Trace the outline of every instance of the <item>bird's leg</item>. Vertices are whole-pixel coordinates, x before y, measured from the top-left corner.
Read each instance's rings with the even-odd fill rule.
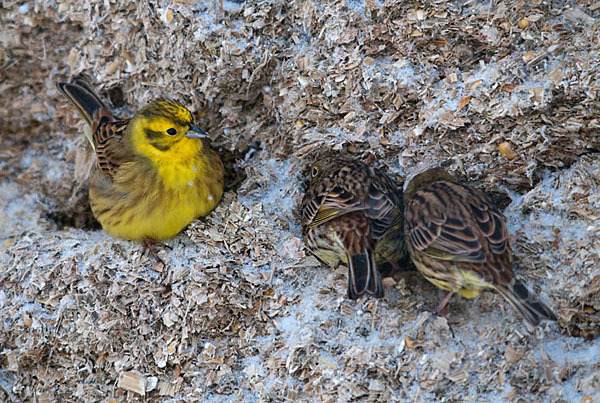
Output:
[[[437,307],[434,308],[430,306],[425,306],[425,310],[430,312],[433,314],[440,316],[445,317],[444,310],[448,302],[454,293],[454,291],[450,291],[444,298]]]
[[[450,291],[443,299],[437,307],[435,308],[428,306],[425,307],[425,310],[443,318],[446,319],[446,323],[451,334],[454,339],[454,333],[452,328],[450,324],[445,317],[444,310],[448,302],[454,293],[454,291]]]
[[[454,293],[454,291],[449,291],[448,293],[440,303],[435,309],[439,315],[444,316],[443,313],[443,311],[448,302]]]
[[[164,244],[162,244],[147,238],[143,240],[143,248],[142,255],[143,255],[148,251],[153,255],[155,259],[163,265],[163,268],[167,267],[166,266],[165,262],[158,256],[156,249],[157,246],[167,246]]]

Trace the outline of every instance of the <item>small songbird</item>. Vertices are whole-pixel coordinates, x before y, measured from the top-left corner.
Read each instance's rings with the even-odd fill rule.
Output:
[[[401,229],[403,225],[402,210],[402,201],[394,181],[382,171],[355,160],[345,157],[337,156],[324,158],[312,166],[311,173],[312,179],[301,204],[301,211],[305,242],[315,255],[330,266],[335,267],[341,262],[348,265],[349,269],[347,294],[350,299],[356,299],[365,293],[377,297],[383,297],[384,293],[376,260],[378,242],[391,229],[397,231],[386,238],[389,244],[398,244],[398,251],[379,252],[382,259],[387,258],[393,259],[406,252]]]
[[[409,253],[416,267],[431,283],[449,292],[436,309],[440,313],[455,291],[465,298],[473,298],[479,295],[484,288],[492,288],[499,292],[512,306],[518,310],[531,325],[537,326],[542,319],[556,320],[555,314],[516,278],[512,270],[512,254],[509,242],[505,216],[495,208],[487,195],[480,191],[459,183],[447,172],[439,168],[433,168],[417,175],[409,182],[404,192],[405,235]]]
[[[78,74],[67,83],[57,83],[58,88],[77,109],[92,129],[85,134],[96,153],[97,167],[91,179],[89,197],[93,214],[108,234],[121,238],[141,241],[154,252],[153,242],[169,239],[176,235],[197,217],[206,215],[215,208],[222,195],[224,182],[224,168],[219,156],[202,141],[207,134],[197,127],[189,110],[176,101],[161,99],[152,102],[140,110],[130,119],[118,119],[95,92],[86,76]]]

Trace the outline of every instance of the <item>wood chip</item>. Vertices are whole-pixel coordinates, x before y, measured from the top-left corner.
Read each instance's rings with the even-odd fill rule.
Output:
[[[119,376],[117,387],[136,393],[143,396],[145,395],[145,381],[143,377],[137,374],[130,372],[122,372]]]

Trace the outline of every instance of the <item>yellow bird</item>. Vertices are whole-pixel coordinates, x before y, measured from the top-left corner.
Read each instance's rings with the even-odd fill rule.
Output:
[[[144,246],[154,253],[153,242],[172,238],[199,216],[205,216],[215,208],[222,195],[224,183],[224,168],[219,156],[202,140],[207,134],[196,126],[190,111],[176,101],[161,99],[153,101],[139,111],[130,119],[118,119],[95,92],[86,76],[78,74],[67,83],[57,83],[58,88],[79,111],[92,129],[86,135],[97,155],[97,167],[90,182],[89,197],[93,214],[108,234],[124,239],[144,241]]]
[[[438,168],[433,168],[417,175],[410,181],[404,193],[404,207],[406,243],[410,256],[418,270],[433,284],[449,292],[437,309],[440,313],[454,292],[466,298],[475,298],[486,288],[496,289],[532,326],[538,325],[542,319],[556,320],[554,313],[543,303],[512,272],[512,255],[509,243],[505,217],[492,203],[488,196],[480,191],[459,183],[447,172]]]

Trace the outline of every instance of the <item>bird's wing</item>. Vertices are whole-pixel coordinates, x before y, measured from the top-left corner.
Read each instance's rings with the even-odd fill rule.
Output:
[[[303,200],[301,208],[302,212],[302,223],[309,228],[314,227],[348,213],[365,209],[366,208],[359,195],[349,189],[353,184],[349,183],[340,176],[339,172],[333,171],[329,176],[311,185],[307,190]]]
[[[309,226],[311,227],[319,225],[323,223],[334,219],[340,216],[348,213],[365,209],[365,208],[357,197],[348,190],[341,186],[336,186],[325,193],[321,194],[314,198],[311,204],[318,208]]]
[[[330,177],[307,191],[302,208],[303,214],[303,224],[313,227],[351,212],[364,211],[367,218],[372,221],[371,234],[373,240],[377,241],[390,226],[402,224],[402,201],[397,192],[396,186],[392,180],[385,174],[376,169],[364,167],[357,164],[346,170],[340,170],[333,173]],[[347,174],[352,171],[353,177]],[[352,161],[345,163],[351,165]]]
[[[417,249],[422,251],[435,258],[447,260],[481,263],[487,262],[487,251],[500,255],[507,250],[508,239],[504,216],[492,205],[490,200],[483,193],[463,185],[441,181],[431,184],[415,193],[408,202],[405,211],[406,231],[412,245]]]
[[[506,225],[506,218],[493,204],[489,197],[479,190],[462,185],[463,188],[467,194],[467,203],[474,218],[478,231],[484,238],[493,253],[497,255],[503,255],[509,248],[508,231]]]
[[[365,205],[368,207],[365,211],[366,216],[371,220],[371,236],[374,241],[378,241],[390,227],[402,226],[403,221],[402,214],[402,200],[399,194],[397,185],[385,174],[378,170],[374,170],[367,190]]]
[[[126,153],[127,148],[124,143],[124,133],[130,120],[113,120],[108,116],[101,116],[96,116],[92,138],[97,158],[97,164],[100,171],[114,179],[115,172],[122,163],[130,161],[131,157]]]

